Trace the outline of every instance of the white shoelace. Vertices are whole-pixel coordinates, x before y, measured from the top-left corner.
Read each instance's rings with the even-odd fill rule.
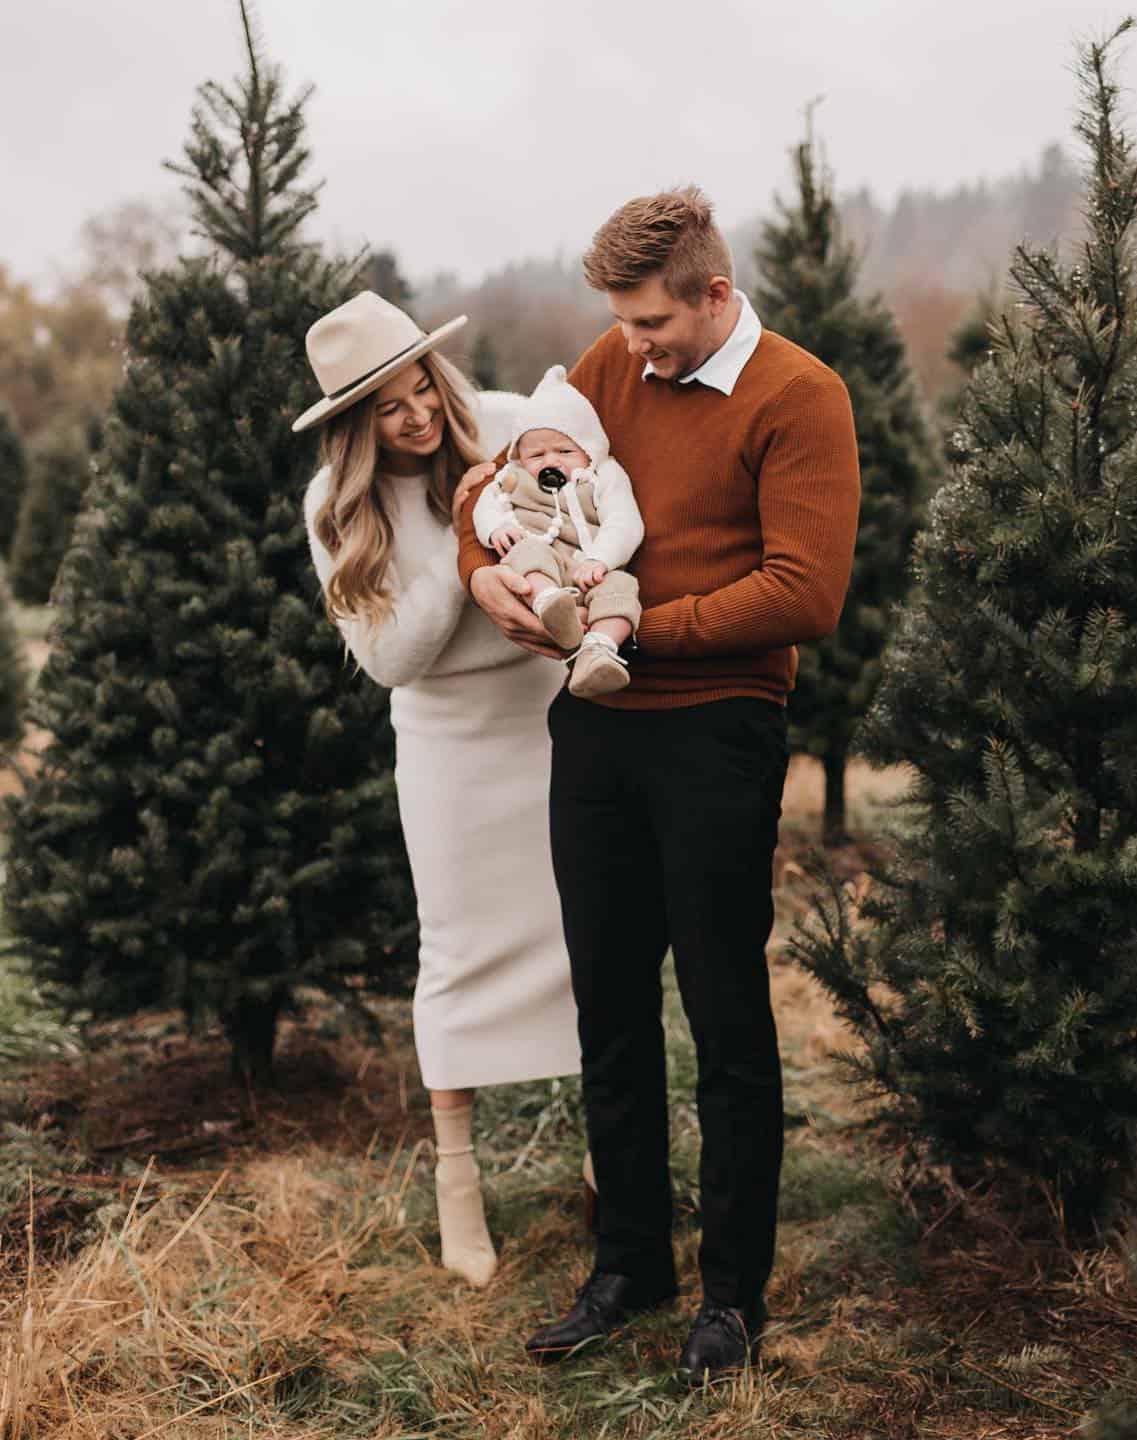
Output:
[[[609,636],[601,632],[588,631],[585,635],[579,648],[567,656],[565,663],[569,663],[574,660],[587,649],[603,648],[610,651],[611,657],[626,669],[629,663],[618,653],[618,648],[615,641]]]

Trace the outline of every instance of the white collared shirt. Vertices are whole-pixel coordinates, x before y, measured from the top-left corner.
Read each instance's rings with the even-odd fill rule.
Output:
[[[695,381],[716,389],[730,397],[742,370],[757,348],[762,330],[761,323],[748,298],[742,291],[735,289],[733,294],[741,302],[739,316],[729,338],[694,371],[679,378],[679,383],[686,384]],[[649,360],[641,373],[644,380],[656,373]]]

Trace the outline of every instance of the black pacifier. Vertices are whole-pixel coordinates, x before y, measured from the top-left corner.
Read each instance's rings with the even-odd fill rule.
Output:
[[[537,478],[538,486],[542,492],[550,494],[555,493],[564,487],[567,482],[567,478],[561,470],[554,466],[545,466],[539,472]]]

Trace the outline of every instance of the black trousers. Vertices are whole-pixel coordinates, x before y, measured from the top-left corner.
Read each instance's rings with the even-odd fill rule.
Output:
[[[574,698],[563,690],[548,716],[553,742],[551,801],[552,850],[579,1017],[587,1127],[601,1201],[596,1267],[664,1285],[674,1280],[664,1041],[661,1019],[661,965],[669,944],[698,1060],[697,1104],[702,1136],[700,1180],[703,1233],[699,1257],[705,1295],[718,1303],[746,1308],[758,1304],[772,1265],[783,1132],[781,1074],[764,951],[773,921],[771,872],[787,759],[784,709],[770,702],[740,697],[673,710],[615,710]]]

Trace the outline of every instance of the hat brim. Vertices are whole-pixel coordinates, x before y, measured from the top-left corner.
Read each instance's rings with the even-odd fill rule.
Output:
[[[424,354],[437,346],[468,323],[468,316],[462,315],[441,326],[376,370],[370,373],[349,389],[333,397],[326,397],[309,408],[294,421],[291,428],[294,433],[299,433],[318,425],[347,409],[419,359]]]

